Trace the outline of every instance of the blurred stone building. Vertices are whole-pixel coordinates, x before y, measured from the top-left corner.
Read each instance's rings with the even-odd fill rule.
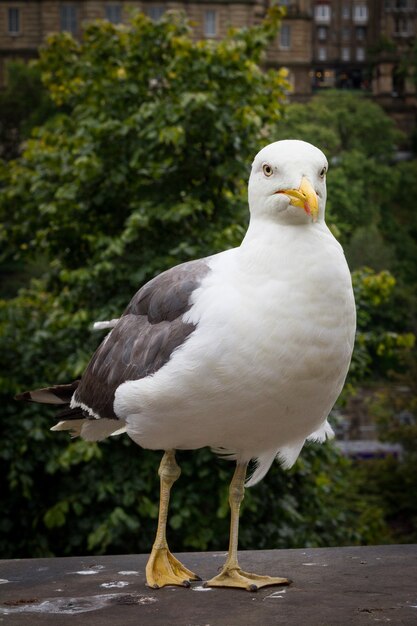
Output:
[[[403,127],[407,124],[401,117],[415,106],[413,82],[406,78],[405,63],[410,58],[417,27],[417,0],[279,0],[286,8],[286,15],[279,33],[268,51],[267,65],[271,67],[287,67],[294,100],[308,99],[314,91],[330,87],[367,90],[397,118]],[[196,38],[222,38],[230,26],[237,27],[249,26],[258,23],[264,15],[270,0],[188,0],[184,1],[150,0],[135,1],[81,0],[66,1],[46,0],[0,0],[0,85],[5,85],[7,61],[15,59],[29,59],[36,56],[38,48],[51,32],[68,31],[78,38],[86,22],[100,18],[116,23],[126,22],[132,9],[141,9],[156,21],[166,10],[177,9],[185,11],[192,21]]]

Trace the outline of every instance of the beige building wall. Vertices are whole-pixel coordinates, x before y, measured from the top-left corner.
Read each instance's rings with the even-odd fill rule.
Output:
[[[0,4],[0,48],[9,50],[12,52],[16,50],[24,50],[28,48],[36,48],[41,41],[40,3],[27,1],[13,2],[2,1]],[[19,10],[20,18],[20,29],[18,34],[10,34],[8,31],[8,8],[14,8]]]
[[[372,85],[373,93],[389,95],[401,86],[394,76],[400,58],[405,56],[417,32],[417,0],[323,0],[279,0],[286,5],[287,13],[280,32],[268,50],[266,65],[273,68],[287,67],[295,96],[303,98],[310,94],[312,78],[317,86],[316,74],[321,73],[321,86],[328,87],[335,85],[344,71],[357,69],[365,71],[368,66],[368,50],[380,40],[382,35],[392,41],[396,49],[394,53],[382,53],[377,61]],[[205,2],[199,1],[129,0],[123,1],[109,0],[0,0],[0,86],[6,83],[6,62],[19,58],[27,60],[36,56],[38,48],[49,34],[61,31],[60,7],[71,6],[76,8],[77,27],[76,36],[80,36],[84,25],[91,20],[105,18],[107,5],[120,5],[122,21],[127,21],[132,10],[143,10],[149,14],[158,10],[183,9],[191,19],[196,39],[208,37],[216,39],[224,37],[230,27],[246,27],[260,22],[270,0],[215,0]],[[17,9],[19,13],[19,32],[9,32],[9,9]],[[367,18],[361,23],[355,20],[355,7],[366,5],[368,12]],[[330,7],[329,20],[318,19],[317,10],[321,5]],[[365,37],[360,42],[357,33],[357,26],[362,26]],[[410,81],[405,81],[404,89],[407,94],[410,90]],[[344,49],[350,51],[349,61],[343,57]],[[358,56],[359,47],[365,53],[362,61]],[[319,38],[325,29],[325,40]],[[349,10],[347,17],[345,10],[347,6]]]
[[[270,67],[284,67],[289,71],[288,79],[290,83],[292,93],[302,96],[311,93],[311,80],[309,74],[311,66],[312,52],[311,19],[308,13],[292,15],[289,11],[288,16],[284,19],[281,30],[268,50],[267,58],[267,62]]]
[[[139,10],[149,13],[153,10],[182,10],[187,13],[193,25],[196,38],[212,37],[216,39],[224,37],[230,27],[243,27],[253,25],[261,20],[266,10],[262,0],[238,0],[210,2],[170,2],[154,0],[116,2],[111,0],[76,0],[68,1],[46,0],[30,1],[0,0],[0,85],[4,85],[6,78],[5,66],[8,60],[36,58],[38,48],[45,40],[47,35],[61,31],[61,7],[70,6],[75,7],[77,28],[74,36],[80,36],[86,23],[90,21],[106,18],[106,5],[120,5],[122,21],[127,22],[132,11]],[[17,9],[19,13],[19,32],[9,33],[9,9]],[[207,15],[216,30],[211,34],[207,34]]]
[[[80,36],[84,25],[91,20],[106,18],[106,5],[115,4],[120,5],[122,21],[128,20],[132,10],[142,10],[148,13],[159,9],[172,10],[182,10],[187,13],[192,23],[196,39],[209,38],[219,39],[225,36],[230,27],[238,28],[250,26],[260,22],[265,13],[265,3],[261,0],[240,0],[209,2],[170,2],[154,0],[115,2],[104,0],[81,0],[65,1],[49,0],[27,1],[3,0],[0,5],[0,86],[6,82],[5,67],[8,60],[19,58],[29,59],[37,56],[37,50],[49,34],[61,31],[60,7],[75,6],[77,27],[75,36]],[[268,52],[268,64],[275,67],[284,65],[289,69],[291,81],[296,92],[309,93],[308,65],[311,61],[311,0],[291,0],[284,26],[290,30],[290,47],[281,45],[278,36]],[[15,8],[19,10],[19,33],[8,33],[8,8]],[[210,19],[215,32],[207,33],[207,18]]]
[[[411,75],[411,66],[407,77],[404,69],[412,55],[412,50],[417,33],[417,5],[415,0],[384,0],[380,7],[378,23],[378,29],[379,37],[375,39],[377,44],[381,44],[379,58],[375,68],[372,87],[373,94],[384,102],[388,102],[387,98],[392,98],[391,106],[395,105],[398,110],[401,101],[403,105],[417,106],[415,96],[416,92],[415,85]]]

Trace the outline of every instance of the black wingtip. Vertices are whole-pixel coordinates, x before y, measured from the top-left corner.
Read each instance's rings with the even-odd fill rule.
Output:
[[[25,391],[14,396],[14,400],[19,401],[26,401],[31,402],[32,400],[31,395],[29,391]]]
[[[56,404],[60,405],[67,404],[71,401],[72,396],[79,384],[79,379],[69,384],[59,384],[39,389],[29,391],[25,391],[14,396],[15,400],[21,400],[31,402],[47,404]]]

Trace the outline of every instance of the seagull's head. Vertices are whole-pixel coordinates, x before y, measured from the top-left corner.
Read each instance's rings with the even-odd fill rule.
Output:
[[[285,224],[305,224],[324,220],[326,197],[326,175],[328,164],[326,157],[320,150],[311,144],[298,140],[281,140],[268,145],[259,152],[253,161],[248,190],[251,215]]]

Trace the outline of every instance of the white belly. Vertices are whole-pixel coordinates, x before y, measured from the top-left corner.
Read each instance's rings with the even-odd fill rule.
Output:
[[[246,258],[240,248],[214,258],[213,270],[195,295],[194,304],[186,319],[197,323],[197,328],[187,341],[154,376],[123,384],[117,392],[115,406],[119,416],[127,420],[127,432],[141,446],[156,449],[180,448],[191,449],[205,446],[220,447],[237,452],[241,457],[252,458],[270,450],[302,441],[323,423],[340,392],[348,370],[353,346],[355,311],[348,270],[339,247],[333,240],[320,249],[313,263],[289,258],[285,250],[263,251],[256,263],[250,250]]]

